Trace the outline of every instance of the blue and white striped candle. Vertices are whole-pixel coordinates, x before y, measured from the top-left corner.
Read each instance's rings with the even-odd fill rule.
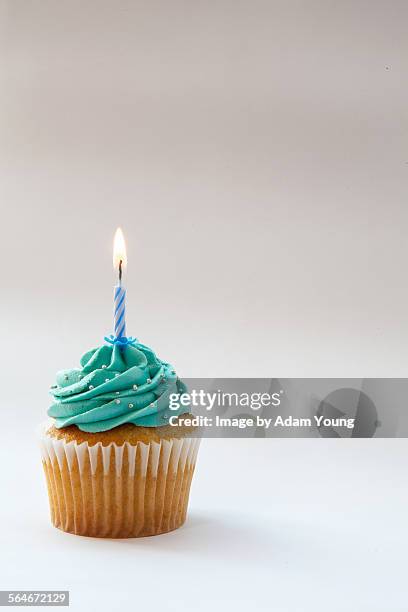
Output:
[[[126,248],[123,234],[121,229],[119,227],[116,231],[114,240],[113,261],[114,269],[118,272],[119,278],[119,284],[114,287],[114,335],[115,339],[126,338],[126,290],[122,285],[122,273],[127,261],[126,252]]]
[[[115,338],[122,338],[126,336],[126,290],[120,285],[114,286],[114,334]]]

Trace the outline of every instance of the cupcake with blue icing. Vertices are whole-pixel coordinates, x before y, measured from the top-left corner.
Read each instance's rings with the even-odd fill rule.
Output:
[[[52,403],[48,410],[50,421],[43,429],[41,439],[43,462],[49,496],[52,522],[57,528],[80,535],[116,538],[156,535],[178,528],[186,519],[189,494],[199,442],[192,427],[182,424],[188,409],[181,407],[175,410],[169,408],[171,394],[182,394],[186,387],[178,377],[172,365],[162,360],[147,346],[132,339],[132,342],[107,343],[84,354],[80,360],[80,367],[57,372],[55,384],[51,386]]]

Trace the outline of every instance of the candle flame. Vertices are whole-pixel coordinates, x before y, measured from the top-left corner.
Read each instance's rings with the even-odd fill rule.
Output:
[[[122,231],[120,227],[116,231],[114,239],[113,258],[113,265],[115,270],[119,269],[120,262],[122,262],[122,267],[126,266],[127,260],[125,239]]]

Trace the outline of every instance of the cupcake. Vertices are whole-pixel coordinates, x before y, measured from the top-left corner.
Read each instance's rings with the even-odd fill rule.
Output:
[[[194,436],[195,430],[182,422],[188,409],[169,410],[169,398],[171,393],[183,393],[186,387],[178,378],[171,365],[159,359],[151,349],[135,341],[128,344],[107,344],[85,353],[80,361],[80,368],[59,371],[51,391],[53,403],[47,412],[51,420],[41,428],[41,448],[49,498],[52,524],[62,530],[79,535],[112,538],[140,537],[165,533],[181,526],[186,518],[189,495],[200,439]],[[177,426],[168,424],[171,416],[177,416]]]

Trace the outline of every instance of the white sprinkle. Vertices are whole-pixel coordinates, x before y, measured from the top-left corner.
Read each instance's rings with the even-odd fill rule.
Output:
[[[116,395],[120,395],[120,392],[118,391],[117,390]]]
[[[100,367],[102,367],[102,369],[104,369],[108,366],[104,364]]]
[[[111,379],[107,378],[106,377],[105,382],[109,382],[110,380]]]
[[[116,372],[115,377],[119,376],[119,373],[117,373]]]
[[[138,386],[137,385],[133,385],[133,390],[137,390]]]
[[[131,403],[129,403],[128,406],[129,408],[133,408],[135,406]]]
[[[151,379],[148,378],[146,382],[148,383],[146,384],[150,384],[152,382]]]
[[[115,402],[116,404],[120,404],[120,400],[118,399],[116,399]]]
[[[93,385],[89,385],[89,389],[91,390],[95,388],[94,387]]]

